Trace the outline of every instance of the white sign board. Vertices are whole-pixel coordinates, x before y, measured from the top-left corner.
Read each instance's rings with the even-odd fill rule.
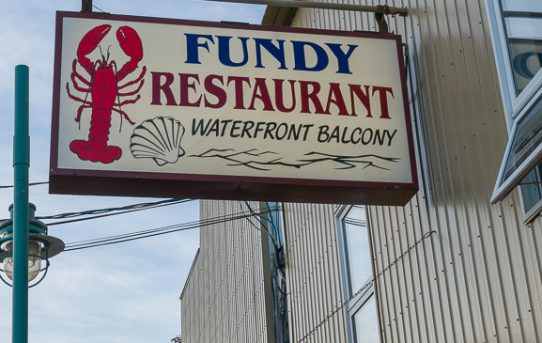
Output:
[[[55,72],[51,169],[51,191],[65,193],[186,196],[208,198],[403,204],[415,193],[417,185],[400,37],[386,34],[306,30],[135,17],[58,12],[57,21],[57,44]]]

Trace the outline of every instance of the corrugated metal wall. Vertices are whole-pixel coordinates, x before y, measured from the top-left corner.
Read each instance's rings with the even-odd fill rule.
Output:
[[[253,223],[244,219],[202,227],[200,231],[200,250],[181,296],[181,314],[182,336],[184,343],[239,343],[268,342],[268,337],[264,290],[264,278],[262,264],[262,253],[261,232],[252,225],[258,223],[252,218]],[[202,220],[224,216],[231,216],[236,213],[248,212],[247,207],[242,202],[208,201],[201,201],[200,211]]]
[[[421,190],[406,207],[370,207],[369,212],[377,277],[376,288],[384,342],[542,342],[542,221],[540,217],[531,225],[524,225],[520,200],[515,192],[504,201],[494,206],[488,205],[507,137],[484,0],[407,0],[401,1],[387,1],[388,6],[409,7],[410,16],[389,18],[390,30],[401,35],[408,46],[410,76],[412,84],[411,103],[415,117],[413,123],[421,143],[417,148]],[[322,275],[330,271],[319,270],[321,264],[328,263],[331,272],[335,267],[334,237],[319,242],[326,234],[318,235],[319,230],[327,230],[313,218],[320,217],[325,227],[334,225],[326,210],[312,212],[316,207],[296,206],[284,212],[290,218],[285,225],[297,225],[288,229],[289,251],[289,288],[292,293],[290,310],[304,312],[293,317],[290,326],[295,341],[313,329],[322,310],[317,306],[332,306],[338,303],[338,276],[328,275],[331,280],[320,295],[314,293],[323,276],[311,278],[313,274]],[[376,30],[373,15],[348,12],[300,9],[293,19],[292,26],[350,30]],[[338,320],[333,328],[319,330],[328,337],[314,340],[324,342],[344,342],[344,336],[333,336],[333,332],[342,332],[342,323]],[[378,5],[377,1],[341,1],[347,3]],[[306,264],[304,273],[298,274],[294,267],[302,263]],[[321,249],[311,250],[310,244],[325,244]],[[319,297],[331,297],[327,305]]]
[[[346,342],[346,336],[342,289],[339,267],[339,257],[336,224],[332,206],[326,205],[304,204],[283,204],[284,217],[286,264],[287,296],[288,315],[290,334],[290,342]]]

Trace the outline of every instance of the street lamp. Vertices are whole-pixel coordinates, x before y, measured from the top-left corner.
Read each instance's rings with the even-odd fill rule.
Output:
[[[29,203],[29,182],[30,150],[29,123],[29,67],[24,65],[18,65],[15,69],[15,94],[13,152],[14,183],[13,190],[13,203],[10,207],[10,219],[0,221],[0,261],[8,278],[12,283],[5,282],[12,286],[12,343],[28,343],[28,296],[29,280],[33,281],[43,269],[42,277],[36,284],[44,277],[49,265],[48,259],[64,250],[64,244],[58,239],[47,235],[47,226],[34,218],[36,207]]]
[[[29,203],[29,229],[28,252],[28,277],[29,287],[33,287],[41,282],[47,273],[50,264],[49,259],[63,251],[65,246],[62,240],[47,234],[47,227],[43,222],[36,220],[34,215],[36,208],[34,204]],[[0,279],[9,286],[12,286],[14,266],[13,249],[13,204],[9,208],[11,218],[6,220],[0,221],[0,261],[2,265],[0,269]],[[31,283],[41,272],[41,277],[35,282]],[[9,280],[6,280],[2,275],[3,271]]]

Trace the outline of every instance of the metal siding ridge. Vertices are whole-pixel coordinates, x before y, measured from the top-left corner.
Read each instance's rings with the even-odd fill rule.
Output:
[[[408,256],[402,253],[407,250],[404,249],[401,243],[402,239],[402,231],[400,229],[398,208],[388,208],[388,213],[390,220],[390,227],[391,233],[394,238],[394,248],[396,251],[396,256],[404,256],[396,263],[395,268],[397,277],[398,291],[399,301],[397,305],[396,304],[398,321],[402,329],[402,335],[406,340],[408,336],[410,323],[408,316],[403,313],[405,312],[404,303],[408,303],[408,295],[406,295],[407,287],[405,272],[405,264],[408,263]]]
[[[535,221],[531,223],[530,228],[531,233],[533,241],[534,254],[536,257],[536,261],[542,261],[542,224],[542,216],[539,216]],[[537,266],[537,270],[533,274],[533,282],[537,287],[538,289],[542,289],[542,264],[538,262]],[[538,318],[535,323],[542,323],[542,301],[532,303],[533,307],[532,310],[533,314],[533,318]],[[538,340],[542,341],[542,337],[538,337]],[[538,332],[539,336],[540,334],[539,330]],[[540,295],[540,291],[538,294]]]
[[[503,330],[503,338],[513,342],[515,336],[510,328],[511,320],[510,313],[511,315],[511,309],[510,307],[514,305],[515,300],[510,300],[510,289],[507,285],[510,274],[511,273],[509,248],[506,235],[506,225],[504,225],[504,203],[500,202],[496,207],[499,209],[498,218],[495,222],[495,234],[496,232],[495,241],[495,248],[499,273],[499,282],[501,285],[502,293],[500,301],[502,302],[504,310],[502,321],[504,321],[499,327],[499,329]],[[512,278],[512,283],[514,283],[514,279]]]
[[[316,323],[325,314],[325,308],[323,307],[321,294],[324,294],[322,286],[324,278],[322,277],[323,271],[322,272],[323,264],[321,244],[323,238],[320,234],[322,230],[321,212],[321,208],[318,207],[317,215],[312,215],[312,221],[314,224],[311,231],[312,233],[314,244],[313,249],[317,257],[315,261],[316,264],[314,270],[312,290],[314,290],[313,296],[315,307],[315,313]],[[317,332],[318,341],[323,341],[325,332],[324,330],[324,326],[321,326]]]
[[[343,295],[341,284],[341,278],[339,256],[338,252],[339,248],[339,242],[337,238],[337,222],[334,214],[334,208],[330,205],[325,207],[325,211],[323,211],[323,228],[325,240],[324,255],[325,269],[327,272],[325,276],[325,297],[333,299],[339,304],[346,300],[346,295]],[[336,338],[340,341],[345,341],[344,312],[341,310],[335,314],[333,319],[326,322],[326,329],[328,339]],[[327,301],[325,309],[326,315],[335,309],[330,305],[334,301]]]
[[[524,285],[524,292],[521,293],[527,295],[527,297],[521,297],[520,306],[520,312],[517,319],[521,323],[526,338],[536,337],[539,342],[540,332],[542,327],[538,327],[532,311],[533,304],[534,304],[541,294],[537,294],[536,287],[532,287],[533,285],[530,281],[532,276],[535,272],[533,266],[527,261],[532,261],[535,256],[530,248],[532,247],[530,238],[528,234],[529,228],[523,225],[521,218],[522,214],[522,210],[518,209],[519,206],[514,206],[516,214],[514,217],[518,235],[519,253],[521,258],[521,262],[524,272],[523,274],[518,274],[519,281]]]
[[[317,255],[314,247],[315,243],[312,236],[315,226],[314,220],[315,216],[315,205],[307,205],[310,212],[309,223],[306,228],[306,237],[305,244],[307,248],[307,267],[306,271],[307,273],[305,290],[307,294],[308,303],[307,304],[309,320],[308,323],[308,330],[310,331],[314,328],[317,321],[317,314],[315,310],[314,305],[317,301],[315,289],[315,272],[317,264]]]
[[[298,290],[296,287],[299,283],[299,254],[300,250],[297,249],[299,238],[298,224],[294,215],[296,208],[294,204],[289,204],[285,206],[285,217],[287,217],[287,223],[285,227],[287,232],[292,234],[287,234],[291,239],[285,242],[288,248],[288,261],[287,268],[289,277],[288,277],[290,297],[289,298],[289,303],[290,317],[293,320],[290,322],[291,338],[294,341],[299,335],[300,320],[297,314],[300,313],[299,298]]]
[[[431,306],[438,307],[434,310],[439,312],[441,322],[437,322],[436,331],[438,340],[450,341],[452,342],[456,341],[455,334],[455,326],[450,316],[452,310],[450,302],[448,280],[447,278],[439,278],[439,272],[444,264],[445,258],[446,250],[450,251],[451,247],[443,244],[442,238],[438,240],[440,254],[435,255],[437,258],[433,273],[434,283],[438,292],[435,295],[432,291],[432,296],[436,297],[436,301],[431,301]],[[436,21],[437,16],[442,17],[435,13],[433,17],[434,21],[430,21],[429,15],[424,16],[427,21],[427,33],[428,37],[433,37],[432,31],[436,32],[437,38],[439,38],[441,29]],[[438,68],[433,73],[428,75],[433,75],[432,81],[434,82],[436,90],[441,89],[439,75]],[[440,217],[437,210],[437,220],[440,229],[441,237],[445,228],[448,228],[447,223],[441,223],[439,219]],[[433,141],[427,141],[431,146],[436,145],[437,151],[440,147],[434,143],[439,141],[436,138],[437,130],[434,128],[430,131],[434,133]],[[442,159],[436,161],[437,170],[448,170],[448,180],[451,181],[449,170],[446,166],[440,167]],[[445,106],[437,98],[436,103],[438,113],[443,113]],[[429,42],[432,51],[431,56],[438,55],[437,45]],[[437,156],[448,156],[446,142],[444,146],[445,151],[441,152],[437,152]],[[451,337],[448,334],[447,325],[452,324]],[[432,57],[430,64],[431,66],[438,65]],[[438,183],[435,190],[446,189],[445,187],[438,187]],[[445,310],[440,304],[445,305],[450,311]],[[438,127],[438,121],[435,120],[434,127]],[[442,302],[441,296],[444,296],[446,300]],[[433,28],[431,28],[430,22],[434,22]],[[441,198],[449,198],[449,196],[445,195]],[[439,198],[438,192],[434,198]],[[432,8],[436,8],[434,1]],[[440,266],[436,267],[439,262],[440,256]],[[437,61],[443,60],[441,56]]]
[[[383,313],[385,314],[385,321],[380,325],[383,325],[386,333],[384,341],[398,342],[397,334],[393,327],[394,317],[393,319],[394,313],[393,309],[394,297],[392,287],[393,284],[391,271],[390,269],[386,270],[387,266],[391,263],[392,260],[390,256],[388,245],[388,241],[385,224],[384,208],[380,207],[376,209],[379,213],[377,216],[376,231],[380,233],[380,249],[382,252],[382,275],[382,281],[381,286],[383,286],[385,290],[384,295],[385,293],[386,306]],[[375,227],[372,221],[371,223],[372,227]]]
[[[373,238],[378,246],[379,263],[376,272],[375,283],[375,287],[377,294],[379,297],[377,308],[380,310],[380,314],[382,334],[384,341],[393,341],[393,333],[392,324],[393,320],[392,315],[393,298],[391,294],[391,288],[388,286],[391,275],[389,273],[389,269],[385,270],[390,262],[387,250],[387,240],[385,230],[383,223],[384,217],[382,214],[384,210],[382,207],[370,207],[371,211],[374,215],[369,214],[368,219],[369,228],[373,234]]]
[[[411,316],[410,313],[411,309],[409,305],[409,300],[413,291],[413,273],[410,269],[413,264],[412,253],[408,248],[415,242],[411,242],[408,233],[408,228],[406,224],[406,208],[410,206],[408,203],[402,211],[398,208],[394,209],[396,220],[396,230],[398,235],[399,249],[403,258],[403,263],[401,263],[401,270],[403,278],[401,309],[403,325],[406,333],[405,337],[409,338],[408,342],[415,342],[414,337],[414,330],[416,327],[415,320],[417,315]],[[402,242],[406,242],[403,245]]]
[[[420,296],[428,283],[421,270],[423,263],[423,257],[429,242],[424,242],[424,243],[416,247],[413,252],[415,260],[415,265],[414,267],[415,275],[413,283],[413,293],[410,306],[412,306],[416,314],[417,336],[422,342],[430,342],[431,338],[428,327],[429,323],[433,320],[431,313],[427,313]],[[417,241],[424,235],[420,233],[418,237],[417,233],[422,227],[420,218],[421,212],[420,199],[423,195],[423,193],[415,196],[415,202],[411,203],[411,217],[409,223],[411,224],[412,236],[412,241]]]
[[[290,228],[295,229],[295,224],[292,219],[290,207],[293,207],[289,204],[284,204],[284,226],[285,236],[288,237],[285,241],[286,253],[286,283],[288,298],[288,329],[291,340],[296,337],[297,322],[297,318],[293,315],[297,312],[297,294],[293,292],[296,278],[296,274],[294,270],[297,263],[296,258],[297,258],[296,253],[295,245],[297,241],[297,237],[293,231],[290,236]]]
[[[292,239],[284,241],[288,249],[287,271],[289,275],[287,279],[288,283],[288,288],[290,295],[289,300],[289,317],[293,320],[289,323],[291,335],[291,339],[294,340],[299,336],[299,331],[300,321],[297,315],[299,312],[299,298],[297,288],[295,288],[299,283],[299,275],[298,271],[299,261],[299,251],[297,247],[299,239],[299,234],[297,230],[298,226],[294,216],[296,208],[292,203],[285,206],[285,217],[287,218],[286,229],[287,235]]]
[[[449,260],[454,261],[456,256],[461,249],[456,240],[456,230],[452,230],[457,224],[456,211],[445,204],[448,199],[456,199],[454,166],[446,162],[446,168],[440,170],[448,177],[443,189],[444,193],[442,199],[443,205],[440,209],[441,228],[446,228],[446,244],[441,245],[442,258],[436,278],[444,281],[446,304],[449,310],[443,312],[447,323],[451,323],[452,331],[451,341],[466,341],[463,315],[461,305],[457,299],[464,299],[464,296],[460,296],[459,280],[456,276],[456,268],[454,264],[453,273],[444,274]],[[451,67],[443,62],[452,54],[450,50],[451,42],[444,42],[450,35],[448,17],[445,6],[442,1],[434,2],[435,11],[435,18],[441,18],[436,23],[439,39],[437,56],[439,56],[437,64],[438,68],[437,83],[442,91],[449,91],[450,80],[445,78],[455,74]],[[440,161],[446,161],[445,157],[454,156],[457,161],[458,152],[454,150],[454,140],[445,135],[442,140],[433,143],[441,143],[444,152],[441,156]],[[443,113],[455,113],[452,109],[454,105],[449,96],[442,100]],[[442,134],[446,133],[449,123],[440,115],[437,130]],[[443,20],[446,25],[440,25]],[[453,78],[456,84],[458,79]]]

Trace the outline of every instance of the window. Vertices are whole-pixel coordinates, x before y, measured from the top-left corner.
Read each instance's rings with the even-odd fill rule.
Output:
[[[510,137],[492,199],[492,203],[501,199],[519,184],[527,221],[542,209],[541,165],[536,166],[542,158],[542,149],[536,149],[540,145],[533,143],[542,136],[542,131],[537,132],[533,129],[541,127],[542,119],[542,112],[540,108],[542,104],[542,0],[488,0],[488,7],[490,23],[492,29],[495,54],[507,118],[510,129]]]
[[[375,298],[374,296],[371,296],[354,315],[354,325],[358,343],[367,342],[379,342],[380,340],[378,329],[378,316]]]
[[[502,17],[508,50],[509,60],[513,74],[515,96],[519,95],[526,88],[542,66],[542,2],[539,0],[501,0],[501,6],[500,10]]]
[[[365,206],[341,206],[337,212],[338,234],[342,261],[341,266],[345,304],[345,314],[351,342],[360,343],[371,343],[380,342],[380,330],[374,290],[371,249]]]

